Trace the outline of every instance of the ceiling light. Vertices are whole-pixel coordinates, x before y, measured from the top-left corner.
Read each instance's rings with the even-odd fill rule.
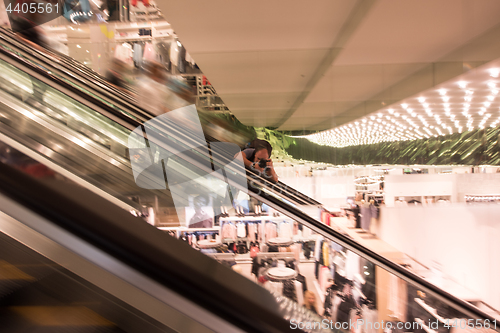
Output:
[[[490,101],[492,101],[496,98],[493,96],[487,96],[487,99]]]
[[[439,89],[438,91],[440,95],[445,95],[447,91],[446,89]]]
[[[473,94],[473,90],[470,90],[470,89],[466,91],[466,95],[472,95]]]
[[[392,109],[388,109],[388,111],[390,114],[394,114],[394,110]]]
[[[419,97],[418,100],[420,103],[424,103],[425,102],[425,98],[423,97]]]
[[[461,81],[457,82],[458,86],[461,88],[466,88],[467,84],[467,82],[465,81]]]
[[[484,102],[483,104],[487,107],[488,107],[492,104],[489,102]]]
[[[494,89],[491,91],[493,95],[497,95],[499,91],[495,89]]]
[[[444,102],[448,102],[450,99],[451,98],[447,96],[443,96],[445,97],[442,97],[442,99]]]
[[[81,48],[81,46],[77,44],[76,46],[77,48]]]
[[[405,109],[408,107],[408,104],[404,103],[400,105]]]
[[[500,71],[500,69],[498,68],[493,68],[489,70],[490,74],[490,76],[495,78],[499,77]]]
[[[377,116],[380,118],[383,116],[382,113],[378,113]]]
[[[493,89],[496,88],[496,83],[494,82],[490,82],[492,81],[488,82],[487,86],[488,84],[488,88],[489,87]]]

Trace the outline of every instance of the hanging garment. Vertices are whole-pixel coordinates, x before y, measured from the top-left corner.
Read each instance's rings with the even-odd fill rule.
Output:
[[[304,238],[310,238],[312,234],[311,229],[310,229],[307,227],[303,227],[302,234]]]
[[[222,228],[222,232],[221,230],[222,235],[222,239],[227,239],[236,240],[237,236],[236,226],[232,223],[225,223]]]
[[[348,323],[349,321],[350,315],[350,311],[356,307],[356,303],[351,295],[343,299],[338,308],[337,313],[337,322],[344,323],[344,322]]]
[[[138,0],[131,0],[130,4],[133,6],[137,6],[138,2]],[[149,6],[149,0],[141,0],[142,2],[145,6]]]
[[[361,310],[362,312],[362,317],[364,320],[364,325],[365,323],[363,330],[364,333],[377,333],[377,329],[373,327],[375,326],[374,325],[378,320],[378,314],[377,310],[373,309],[369,309],[368,305],[363,305]]]
[[[304,297],[303,292],[302,283],[298,281],[294,281],[295,292],[297,297],[296,302],[297,300],[298,305],[301,306],[304,304]]]
[[[333,300],[336,295],[336,291],[333,285],[326,289],[325,295],[325,299],[323,307],[324,308],[324,312],[323,316],[331,318],[332,314]]]
[[[290,248],[292,252],[294,255],[295,260],[300,261],[300,254],[302,250],[302,245],[301,243],[297,243],[292,245],[291,244]]]
[[[327,267],[323,266],[320,270],[319,283],[322,291],[325,292],[327,287],[326,286],[328,282],[328,279],[331,278],[330,274],[330,269]]]
[[[297,302],[296,292],[295,285],[293,280],[286,280],[282,282],[283,284],[283,296],[284,296],[296,302]]]
[[[237,237],[242,238],[246,237],[246,227],[245,223],[241,222],[239,223],[237,223]]]
[[[256,242],[257,238],[256,236],[257,230],[257,225],[254,223],[249,223],[248,226],[248,237],[250,242]]]
[[[323,266],[325,266],[329,267],[330,265],[330,256],[329,245],[327,241],[324,241],[322,247],[322,262]]]
[[[359,263],[360,258],[358,255],[351,251],[347,251],[347,254],[345,262],[345,272],[346,276],[345,277],[349,280],[353,281],[355,277],[356,274],[360,274],[360,261]]]
[[[266,235],[266,240],[267,240],[278,237],[277,236],[277,228],[275,223],[269,222],[265,224],[266,231],[265,229]]]
[[[137,43],[135,43],[133,47],[133,60],[136,67],[139,68],[142,66],[142,62],[143,56],[142,48],[141,44]]]
[[[322,238],[319,238],[316,240],[314,252],[315,260],[318,262],[320,262],[321,248],[322,242],[323,242]]]
[[[186,50],[183,45],[179,47],[178,62],[178,69],[180,73],[185,73],[186,71]]]
[[[370,229],[371,215],[371,210],[368,204],[363,204],[360,206],[361,224],[361,228],[366,231],[369,231]]]
[[[279,226],[279,237],[282,238],[291,238],[291,227],[290,223],[286,222],[282,222]]]
[[[152,43],[149,42],[145,44],[144,49],[143,59],[144,61],[157,62],[158,60],[157,54]]]
[[[133,55],[132,48],[129,44],[125,43],[116,46],[114,56],[117,59],[129,65],[133,65]]]

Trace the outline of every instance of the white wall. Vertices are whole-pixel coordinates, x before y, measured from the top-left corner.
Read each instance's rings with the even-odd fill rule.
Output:
[[[319,201],[327,207],[337,207],[346,203],[346,197],[350,196],[354,196],[355,192],[354,177],[353,169],[347,168],[329,168],[326,170],[314,170],[313,177],[308,177],[304,176],[310,168],[301,166],[291,167],[276,168],[280,181],[305,194]]]
[[[399,175],[389,175],[385,177],[385,200],[388,207],[393,206],[394,199],[401,196],[451,196],[452,202],[465,202],[464,196],[467,194],[500,194],[500,173],[455,173],[453,174],[421,174]]]
[[[444,205],[397,207],[383,207],[381,213],[379,237],[402,252],[407,254],[428,267],[434,267],[436,262],[441,266],[444,274],[463,286],[476,293],[485,302],[496,308],[500,309],[500,246],[500,205],[492,204],[479,204],[475,205],[459,204]]]
[[[401,196],[443,196],[452,195],[454,191],[454,183],[455,179],[453,174],[412,174],[408,175],[389,175],[385,177],[385,201],[388,206],[393,206],[394,199]]]

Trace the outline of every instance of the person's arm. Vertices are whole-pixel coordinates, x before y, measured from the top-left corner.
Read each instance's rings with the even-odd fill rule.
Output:
[[[269,159],[269,161],[267,163],[267,175],[270,177],[271,181],[276,182],[278,181],[278,176],[275,171],[273,165],[273,163],[271,159]]]

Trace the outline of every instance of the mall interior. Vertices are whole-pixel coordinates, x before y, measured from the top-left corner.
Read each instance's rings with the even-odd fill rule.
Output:
[[[499,0],[272,0],[239,1],[147,0],[6,0],[0,4],[0,313],[2,333],[225,332],[482,333],[500,332],[500,4]]]

